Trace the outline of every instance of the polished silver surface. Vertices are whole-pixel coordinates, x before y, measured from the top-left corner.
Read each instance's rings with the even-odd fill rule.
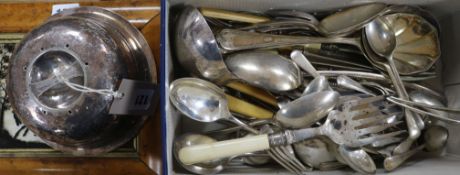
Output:
[[[333,90],[329,84],[329,83],[326,77],[324,76],[319,76],[310,81],[309,83],[305,88],[303,92],[302,91],[302,95],[312,94],[312,93],[324,91],[333,91]]]
[[[417,15],[401,13],[387,15],[379,18],[385,19],[389,23],[387,28],[394,33],[395,43],[396,48],[394,50],[395,66],[399,73],[403,75],[412,75],[426,71],[431,68],[438,59],[440,55],[440,48],[438,36],[436,28],[424,19]],[[262,48],[277,48],[289,46],[299,46],[307,44],[324,43],[330,43],[347,44],[355,46],[361,49],[364,53],[367,59],[374,65],[381,69],[386,70],[382,63],[387,61],[381,58],[369,49],[364,48],[361,42],[368,40],[374,40],[379,38],[384,39],[390,35],[380,34],[363,37],[363,39],[359,38],[327,37],[291,36],[285,35],[276,35],[243,31],[231,29],[224,29],[217,33],[216,38],[222,48],[228,51],[233,51]],[[383,45],[371,47],[380,47],[379,50],[386,44],[393,44],[382,42]],[[366,30],[374,30],[371,25],[371,28]],[[365,31],[362,35],[367,35]],[[371,45],[376,44],[371,41]],[[380,52],[385,52],[385,50],[380,50]]]
[[[427,151],[432,152],[437,151],[441,149],[446,145],[448,136],[449,134],[447,129],[441,126],[431,126],[425,131],[424,136],[425,140],[425,144],[420,145],[413,149],[406,152],[404,152],[400,154],[396,154],[392,156],[386,157],[384,161],[384,166],[385,170],[389,171],[393,171],[401,165],[408,159],[418,152],[425,148]]]
[[[324,142],[320,139],[316,138],[312,138],[314,139],[311,139],[300,142],[293,144],[294,149],[297,156],[304,164],[309,165],[315,168],[319,168],[322,163],[331,162],[335,161],[336,159],[334,155],[329,151],[327,146],[325,142]]]
[[[370,3],[345,9],[337,12],[324,18],[319,22],[314,16],[305,12],[293,10],[282,10],[278,9],[272,10],[267,11],[266,14],[273,15],[274,19],[279,18],[286,20],[298,19],[299,24],[296,26],[305,26],[305,29],[313,30],[325,36],[341,36],[348,35],[354,32],[363,28],[363,26],[376,17],[387,11],[387,5],[382,3]],[[282,28],[286,30],[286,27]]]
[[[288,137],[280,137],[288,140],[282,141],[273,141],[277,143],[293,143],[314,137],[314,136],[323,135],[328,137],[337,144],[352,147],[358,147],[371,144],[376,141],[381,141],[391,139],[395,136],[402,134],[405,131],[396,131],[383,134],[377,134],[380,132],[401,122],[397,122],[386,125],[380,125],[376,122],[393,116],[386,114],[373,115],[379,110],[373,107],[366,107],[366,105],[383,100],[383,96],[378,96],[376,97],[372,97],[348,101],[343,104],[343,111],[334,110],[329,113],[326,122],[318,128],[308,128],[296,130],[288,130],[283,133],[282,134]]]
[[[324,117],[335,107],[338,102],[339,94],[334,91],[323,91],[306,95],[288,103],[275,114],[274,118],[281,123],[284,127],[291,128],[300,128],[307,127],[313,124],[317,121]]]
[[[319,76],[320,76],[317,71],[316,69],[310,62],[306,57],[306,56],[303,55],[302,51],[298,50],[293,50],[290,55],[291,59],[302,69],[308,73],[315,78]]]
[[[78,155],[93,155],[110,151],[127,142],[135,136],[148,116],[125,116],[109,115],[108,110],[114,97],[94,93],[74,91],[63,83],[62,78],[74,83],[88,87],[98,89],[116,90],[119,83],[125,78],[156,83],[157,79],[154,60],[151,50],[141,33],[125,19],[118,15],[104,9],[95,7],[80,7],[82,8],[67,9],[53,16],[29,33],[25,37],[17,47],[9,66],[8,91],[9,100],[12,104],[16,114],[27,127],[52,147],[56,149]]]
[[[180,161],[178,157],[178,153],[180,149],[190,146],[203,144],[216,142],[216,140],[212,138],[205,135],[197,134],[185,134],[175,139],[173,145],[173,154],[180,165],[187,170],[194,173],[199,174],[215,174],[221,172],[224,168],[223,164],[227,163],[228,159],[226,158],[199,163],[190,165],[186,165]]]
[[[241,52],[234,54],[228,55],[225,62],[230,71],[237,77],[242,80],[251,84],[274,92],[287,91],[295,89],[301,85],[301,73],[297,65],[290,60],[274,52],[266,51],[251,51],[247,52]]]
[[[308,83],[308,84],[303,91],[302,95],[305,95],[310,94],[315,92],[326,91],[330,91],[332,90],[326,77],[325,76],[321,76],[307,58],[303,55],[302,51],[298,50],[293,50],[290,55],[291,59],[305,71],[315,78],[314,79]]]
[[[182,79],[177,79],[171,83],[170,88],[170,93],[169,97],[173,105],[183,114],[194,120],[202,122],[213,122],[218,120],[223,119],[233,122],[238,125],[251,132],[256,134],[259,132],[238,119],[231,114],[229,110],[228,105],[227,99],[223,90],[217,86],[207,81],[201,79],[195,78],[180,78]]]
[[[376,94],[363,86],[358,82],[357,82],[349,77],[345,75],[339,75],[336,80],[337,80],[337,84],[340,86],[353,90],[369,95],[375,96]]]
[[[70,51],[63,51],[55,49],[46,52],[37,57],[35,60],[32,60],[28,74],[31,75],[27,79],[28,90],[38,102],[47,107],[57,109],[64,109],[68,108],[78,100],[82,93],[72,89],[60,81],[58,77],[61,77],[67,79],[71,82],[79,84],[84,84],[85,80],[85,73],[83,69],[83,64],[73,56],[75,54]]]
[[[235,51],[252,49],[267,48],[277,48],[291,46],[302,46],[306,44],[329,43],[348,44],[360,47],[360,38],[352,38],[330,37],[317,37],[301,36],[279,35],[260,33],[251,32],[232,29],[223,29],[216,34],[216,39],[221,47],[227,51]]]
[[[316,26],[319,22],[316,18],[316,17],[309,13],[307,13],[303,11],[294,10],[280,9],[272,9],[274,10],[269,10],[265,12],[267,14],[273,17],[274,18],[282,18],[284,21],[286,17],[287,18],[300,19],[310,21],[308,22]]]
[[[394,62],[393,54],[396,47],[396,38],[395,33],[389,25],[384,18],[377,18],[367,25],[365,29],[366,39],[365,46],[369,46],[377,54],[385,58],[387,62],[379,60],[375,60],[379,57],[370,57],[371,60],[378,62],[382,62],[389,76],[392,81],[398,95],[400,97],[403,99],[407,99],[409,98]],[[423,122],[418,114],[411,112],[413,111],[405,110],[406,123],[408,127],[409,137],[394,149],[396,153],[401,153],[406,152],[415,140],[419,137],[424,126]]]
[[[292,149],[290,145],[285,145],[278,147],[270,148],[267,152],[274,160],[289,171],[295,174],[299,174],[299,175],[308,170],[306,166],[305,166],[298,160],[297,159],[294,154],[284,150],[288,149]],[[270,134],[276,132],[282,128],[276,123],[272,121],[271,125],[266,125],[262,126],[260,130],[262,134],[263,133]],[[311,171],[311,166],[310,169]]]
[[[228,70],[224,62],[218,46],[211,29],[202,15],[195,7],[190,6],[186,6],[182,11],[176,22],[176,27],[174,35],[175,52],[178,59],[183,68],[190,72],[192,74],[196,76],[202,77],[218,84],[225,84],[228,80],[232,79],[232,75]]]
[[[345,35],[350,34],[362,28],[369,22],[382,13],[386,9],[387,5],[382,3],[370,3],[368,4],[362,5],[349,8],[326,17],[321,20],[318,27],[323,34],[336,36],[339,35]]]
[[[361,148],[355,149],[350,148],[345,146],[338,146],[338,152],[349,166],[356,171],[363,174],[374,174],[376,171],[376,166],[371,156]]]
[[[433,125],[435,126],[431,126],[428,128],[427,129],[424,134],[425,145],[425,149],[430,152],[438,151],[439,150],[446,146],[447,140],[449,136],[449,133],[447,129],[441,126]]]
[[[394,32],[386,22],[381,18],[377,18],[372,21],[366,25],[365,30],[367,41],[371,47],[372,50],[379,55],[385,58],[390,59],[388,57],[392,56],[396,46],[396,37]]]
[[[307,42],[320,43],[324,42],[329,43],[337,43],[353,45],[358,47],[357,52],[361,51],[374,67],[380,68],[385,72],[389,72],[390,78],[383,74],[378,74],[372,73],[351,71],[347,72],[342,71],[334,72],[337,69],[343,69],[343,67],[334,67],[326,64],[322,65],[314,64],[320,71],[316,71],[309,61],[305,59],[311,68],[304,69],[316,78],[308,84],[304,82],[307,94],[325,90],[331,90],[336,88],[338,84],[344,87],[361,92],[360,97],[369,97],[363,94],[376,96],[374,92],[367,89],[359,83],[348,77],[340,76],[343,73],[360,81],[376,92],[380,92],[386,96],[377,97],[382,101],[386,98],[390,98],[395,94],[391,86],[391,82],[396,85],[395,90],[401,94],[405,87],[412,89],[422,89],[429,93],[436,94],[436,92],[414,83],[402,82],[398,79],[415,82],[425,79],[433,75],[433,69],[416,75],[412,72],[408,74],[403,70],[404,77],[400,78],[397,70],[404,69],[404,64],[409,64],[395,58],[395,65],[388,64],[389,57],[393,55],[396,45],[400,44],[400,41],[406,39],[408,35],[402,36],[395,32],[393,36],[388,34],[394,30],[400,29],[406,26],[402,20],[397,25],[393,25],[392,21],[386,21],[388,24],[384,32],[374,26],[370,25],[361,33],[361,37],[351,38],[341,38],[341,34],[336,35],[337,37],[324,38],[316,37],[296,37],[292,35],[316,36],[316,33],[305,30],[318,30],[309,23],[300,25],[301,27],[297,28],[293,23],[309,21],[300,17],[295,17],[299,14],[290,14],[289,11],[284,11],[286,17],[275,18],[278,19],[288,19],[284,21],[273,21],[252,25],[247,28],[240,28],[241,24],[233,24],[220,30],[216,30],[218,44],[220,44],[223,53],[230,58],[234,55],[240,55],[238,62],[230,59],[226,60],[226,65],[232,74],[241,73],[236,78],[243,80],[250,84],[265,82],[256,86],[269,90],[273,92],[284,101],[295,101],[300,95],[300,89],[296,88],[292,88],[290,92],[281,92],[277,90],[273,90],[273,83],[267,83],[268,78],[277,78],[281,81],[280,77],[273,76],[275,72],[267,72],[264,67],[261,62],[255,63],[247,60],[249,53],[255,51],[237,52],[232,52],[250,49],[261,49],[254,52],[265,52],[274,54],[277,52],[263,51],[262,50],[273,48],[283,48],[279,50],[281,54],[285,54],[287,50],[299,47]],[[354,128],[346,130],[357,130],[367,132],[365,136],[358,132],[354,132],[355,135],[345,138],[333,138],[339,134],[326,134],[333,131],[317,129],[316,131],[308,130],[309,128],[298,130],[291,132],[287,131],[275,136],[269,137],[269,142],[273,145],[295,142],[298,139],[322,135],[330,136],[335,141],[339,140],[341,146],[349,144],[353,146],[340,148],[342,162],[346,162],[355,170],[362,173],[375,173],[375,165],[372,159],[364,150],[371,150],[367,147],[372,148],[373,153],[384,155],[385,157],[392,156],[391,150],[396,145],[386,146],[389,144],[398,143],[404,138],[402,134],[406,132],[400,125],[402,116],[401,108],[389,102],[387,106],[378,106],[377,110],[375,104],[381,102],[374,102],[371,97],[366,101],[365,99],[360,103],[353,105],[347,104],[338,106],[341,108],[347,108],[348,112],[339,111],[326,120],[326,123],[320,127],[326,126],[329,121],[330,128],[339,127],[336,121],[342,119],[341,126],[357,124]],[[357,24],[353,30],[356,31],[361,28],[370,21],[375,19],[380,16],[391,15],[395,13],[399,13],[401,9],[388,7],[384,4],[370,4],[361,6],[361,11],[354,7],[355,13],[348,13],[352,15],[365,14],[352,19],[359,19],[366,21],[361,24]],[[291,151],[284,146],[278,147],[272,147],[269,152],[275,159],[286,168],[293,173],[299,174],[304,171],[297,163],[290,153]],[[320,74],[327,74],[332,75],[332,79],[336,78],[338,80],[336,84],[331,81],[332,88],[320,88],[328,82],[325,76],[321,77]],[[223,42],[221,35],[230,34],[233,43],[229,44],[234,48],[228,49],[228,43]],[[351,143],[353,139],[359,140],[365,137],[370,137],[364,141],[368,144],[366,149],[359,148],[365,143]],[[412,61],[417,65],[417,59],[414,55],[402,57],[400,53],[397,57]],[[415,47],[427,49],[430,46],[413,46],[401,52],[407,52],[416,51]],[[293,57],[292,60],[301,68],[305,68],[304,64]],[[390,112],[386,109],[381,109],[389,106],[395,106],[399,110]],[[353,25],[355,21],[348,23],[350,21],[342,20],[338,25]],[[286,104],[282,103],[280,111],[276,114],[281,114],[283,109],[289,107],[289,103]],[[332,15],[332,19],[336,15],[336,20],[347,15],[340,16],[339,13]],[[415,126],[423,128],[424,123],[418,124],[414,119]],[[341,91],[344,89],[338,88],[337,90],[346,94],[351,93],[351,91]],[[233,61],[232,66],[236,66],[239,69],[230,68],[229,61]],[[358,121],[342,121],[349,117]],[[431,45],[430,42],[420,42],[421,45]],[[291,33],[282,30],[298,30]],[[369,11],[362,10],[365,7],[371,8]],[[380,33],[372,33],[371,30],[380,31]],[[349,99],[344,101],[362,101]],[[344,30],[348,27],[338,27]],[[240,67],[244,67],[244,71],[241,71]],[[304,109],[312,105],[305,105]],[[315,125],[322,125],[316,121]],[[298,127],[286,126],[289,128],[296,128]],[[422,109],[422,106],[413,105]],[[268,32],[264,34],[256,32]],[[372,43],[378,40],[380,43]],[[294,112],[290,114],[286,114],[294,116]],[[297,126],[303,129],[305,126]],[[371,71],[377,70],[372,67]],[[274,34],[284,34],[282,35],[272,35]],[[284,46],[294,46],[293,48]],[[304,75],[310,80],[308,75]],[[264,105],[262,102],[258,105]],[[262,78],[263,74],[267,75]],[[347,12],[346,8],[343,12]],[[409,45],[415,44],[411,42]],[[247,63],[251,63],[249,67]],[[349,115],[357,115],[354,117]],[[345,135],[350,131],[346,131]],[[345,133],[341,133],[342,137]],[[272,69],[277,71],[277,68]],[[236,28],[240,30],[233,30]],[[285,84],[284,81],[281,85]]]
[[[396,35],[396,47],[393,54],[398,72],[402,75],[408,75],[420,73],[426,71],[432,67],[435,62],[439,59],[441,53],[438,35],[438,31],[435,26],[419,15],[404,13],[397,13],[395,14],[386,15],[382,18],[386,20]]]
[[[432,96],[421,91],[413,91],[409,93],[409,95],[410,99],[414,102],[419,103],[430,106],[439,107],[446,107],[439,99]],[[431,112],[447,118],[449,117],[449,114],[445,111],[433,109],[426,109]]]

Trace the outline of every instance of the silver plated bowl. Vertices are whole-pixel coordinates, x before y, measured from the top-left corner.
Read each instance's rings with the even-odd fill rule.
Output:
[[[74,90],[62,80],[96,89],[105,89],[116,90],[123,78],[145,81],[156,83],[156,69],[152,53],[142,34],[138,30],[122,17],[104,9],[93,7],[80,7],[82,8],[69,9],[51,17],[44,23],[27,34],[15,50],[11,59],[7,81],[7,94],[15,112],[26,126],[53,148],[74,154],[87,155],[92,155],[110,151],[127,142],[135,136],[148,116],[122,116],[109,114],[109,109],[114,99],[112,96]]]

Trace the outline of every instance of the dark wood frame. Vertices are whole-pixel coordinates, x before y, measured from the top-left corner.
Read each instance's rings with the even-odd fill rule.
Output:
[[[150,117],[138,135],[138,141],[137,156],[131,157],[8,157],[0,158],[0,174],[85,174],[89,175],[96,174],[133,174],[137,175],[150,174],[162,174],[161,149],[161,117],[159,107],[155,114]],[[154,53],[156,64],[157,76],[159,80],[160,48],[160,0],[145,0],[141,1],[39,1],[24,1],[0,2],[0,33],[25,33],[29,31],[34,27],[40,24],[50,16],[52,4],[78,3],[82,6],[96,6],[112,8],[116,12],[120,14],[129,20],[135,20],[134,25],[139,28],[144,35]]]

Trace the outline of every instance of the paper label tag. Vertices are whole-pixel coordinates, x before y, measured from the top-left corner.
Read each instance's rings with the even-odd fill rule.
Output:
[[[123,79],[117,91],[118,92],[123,94],[123,98],[115,98],[110,108],[109,113],[116,115],[150,115],[153,111],[158,100],[158,94],[156,85],[149,82],[132,80],[127,79]]]
[[[75,8],[79,7],[79,4],[77,3],[73,3],[71,4],[56,4],[52,6],[52,11],[51,15],[53,15],[59,13],[63,10],[66,9]]]

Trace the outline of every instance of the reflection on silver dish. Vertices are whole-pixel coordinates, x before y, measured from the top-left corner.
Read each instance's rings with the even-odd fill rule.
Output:
[[[140,32],[125,19],[109,11],[93,7],[81,7],[83,8],[68,9],[51,17],[43,24],[29,33],[17,47],[10,62],[7,88],[7,92],[14,111],[26,126],[50,146],[56,149],[79,155],[84,154],[97,154],[113,150],[133,138],[141,127],[147,116],[117,116],[108,114],[109,108],[113,100],[111,96],[94,93],[76,91],[67,84],[68,82],[96,89],[103,89],[116,90],[122,78],[156,82],[156,74],[155,65],[152,53],[147,43]]]

